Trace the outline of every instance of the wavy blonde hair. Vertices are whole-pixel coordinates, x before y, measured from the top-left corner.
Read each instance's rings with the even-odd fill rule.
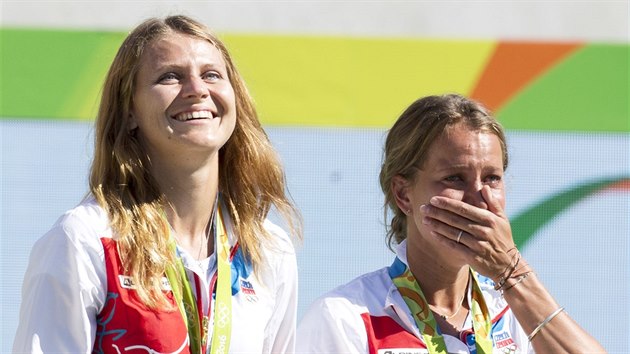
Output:
[[[385,197],[384,208],[384,216],[387,227],[387,244],[391,250],[394,241],[400,244],[406,237],[406,214],[397,206],[392,189],[392,178],[398,174],[408,181],[413,181],[418,170],[422,168],[432,144],[449,127],[461,122],[465,123],[472,131],[478,131],[490,133],[496,135],[499,139],[503,157],[503,168],[507,170],[508,162],[508,150],[504,131],[501,125],[481,103],[457,94],[448,94],[437,96],[429,96],[421,98],[412,103],[400,116],[389,131],[385,143],[383,155],[383,161],[379,177],[380,185]],[[390,209],[393,214],[391,222],[387,222]]]
[[[283,216],[295,238],[301,238],[301,219],[299,213],[287,196],[284,172],[278,157],[260,123],[251,97],[224,44],[202,24],[185,16],[177,15],[161,19],[151,18],[140,24],[128,35],[120,47],[106,76],[95,128],[95,152],[90,175],[90,191],[109,215],[122,263],[137,285],[137,295],[150,308],[165,304],[160,281],[167,267],[175,262],[175,255],[169,245],[169,227],[162,211],[167,202],[150,172],[148,158],[137,138],[129,129],[134,86],[141,56],[149,44],[169,33],[175,32],[206,40],[219,50],[226,64],[228,76],[236,96],[236,124],[233,134],[219,152],[219,190],[231,216],[241,249],[256,270],[264,260],[259,245],[271,238],[262,225],[272,206]]]

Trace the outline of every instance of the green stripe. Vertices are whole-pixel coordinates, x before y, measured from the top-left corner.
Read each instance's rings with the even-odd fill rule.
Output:
[[[629,86],[630,74],[629,45],[590,44],[582,48],[544,75],[540,77],[522,91],[497,114],[505,128],[512,130],[596,131],[609,132],[630,132],[630,97]]]
[[[1,29],[0,34],[2,63],[0,67],[2,79],[0,86],[1,103],[0,116],[4,118],[9,117],[40,118],[93,119],[98,100],[98,95],[107,69],[115,54],[115,50],[122,42],[123,34],[106,32],[82,32],[55,30]]]
[[[407,105],[419,96],[447,92],[469,94],[482,73],[496,43],[491,41],[471,41],[261,35],[224,35],[225,39],[257,103],[263,123],[270,125],[388,127]],[[95,117],[99,94],[106,71],[126,33],[119,32],[76,31],[0,28],[0,35],[0,118],[50,118],[91,120]],[[628,53],[630,45],[587,45],[521,91],[497,115],[509,130],[541,130],[630,132]]]
[[[602,179],[597,181],[580,185],[552,196],[548,198],[519,214],[511,220],[511,224],[513,231],[513,237],[516,244],[519,248],[524,247],[542,227],[543,227],[573,205],[585,198],[616,183],[630,179],[630,176],[619,177]]]

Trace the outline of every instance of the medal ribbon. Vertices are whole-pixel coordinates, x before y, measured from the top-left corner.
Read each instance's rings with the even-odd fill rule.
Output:
[[[232,306],[231,274],[230,255],[230,248],[228,236],[223,221],[221,209],[219,207],[217,216],[217,220],[222,220],[214,225],[218,236],[216,239],[217,247],[217,269],[218,275],[216,296],[214,314],[214,327],[211,345],[212,354],[227,353],[230,345],[231,334]]]
[[[217,256],[217,271],[218,275],[214,315],[214,330],[211,347],[211,353],[227,353],[229,348],[231,333],[232,308],[230,250],[229,240],[224,224],[220,203],[218,203],[214,223],[216,252]],[[187,327],[190,341],[190,351],[194,354],[202,354],[206,353],[208,333],[208,317],[200,315],[186,271],[181,258],[177,257],[175,265],[167,267],[166,274],[184,321]],[[176,252],[176,241],[171,237],[172,252]]]
[[[174,297],[177,303],[183,319],[187,327],[190,341],[190,352],[194,354],[205,353],[204,346],[202,346],[200,322],[195,299],[182,262],[181,258],[177,257],[175,266],[169,266],[166,270],[166,274],[172,289]],[[173,239],[171,243],[174,251],[177,246]],[[202,330],[208,331],[207,327]]]
[[[434,354],[448,354],[446,344],[431,310],[420,287],[408,266],[405,265],[397,258],[391,268],[399,268],[401,265],[405,267],[405,271],[396,276],[391,276],[393,282],[398,289],[402,297],[413,315],[414,320],[427,346],[429,353]],[[492,354],[492,342],[489,337],[491,328],[491,321],[489,313],[475,273],[471,268],[470,273],[473,280],[471,302],[471,309],[477,354]],[[400,261],[400,265],[395,263]]]

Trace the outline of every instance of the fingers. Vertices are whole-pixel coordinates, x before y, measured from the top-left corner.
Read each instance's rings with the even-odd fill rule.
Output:
[[[454,240],[456,243],[467,247],[470,248],[474,245],[470,242],[474,240],[474,236],[468,233],[463,230],[458,230],[456,237]]]
[[[463,230],[460,230],[458,233],[458,235],[456,241],[458,243],[460,243],[462,235],[463,235]]]
[[[492,192],[485,187],[482,191],[487,199],[487,203],[490,210],[479,208],[461,201],[448,198],[435,196],[430,199],[430,204],[421,206],[422,223],[429,226],[432,230],[456,243],[460,229],[464,232],[460,238],[460,243],[475,248],[474,243],[479,241],[484,242],[490,242],[494,248],[505,250],[504,246],[513,244],[510,224],[503,212],[501,203],[491,196]]]
[[[469,234],[462,231],[461,236],[459,236],[459,232],[456,236],[451,235],[447,236],[436,232],[431,232],[431,236],[441,245],[449,250],[451,256],[465,260],[469,265],[473,261],[473,257],[478,253],[469,247],[468,244],[472,247],[476,249],[477,247],[474,242],[470,242],[472,239]],[[458,243],[457,238],[460,238]]]
[[[484,218],[486,210],[481,209],[469,204],[462,201],[457,200],[445,197],[435,196],[430,199],[430,205],[442,209],[446,210],[461,217],[469,220],[475,222],[479,222]]]
[[[482,274],[493,277],[499,271],[505,268],[505,264],[511,260],[506,251],[514,247],[509,219],[503,214],[503,207],[499,199],[493,196],[490,188],[484,187],[481,192],[488,209],[480,208],[461,201],[448,198],[435,196],[430,199],[430,204],[420,206],[420,216],[426,232],[430,233],[441,244],[455,252],[462,257],[474,268]]]
[[[490,218],[491,212],[473,206],[462,202],[446,198],[439,198],[435,197],[431,199],[431,204],[421,206],[421,213],[423,216],[423,223],[431,226],[438,232],[447,236],[454,241],[456,241],[459,231],[462,230],[471,234],[482,235],[485,228],[492,224]]]
[[[474,247],[472,241],[491,241],[496,244],[498,238],[511,238],[511,231],[509,226],[509,222],[505,216],[496,214],[492,210],[496,210],[498,212],[502,213],[501,204],[497,202],[496,198],[488,197],[488,205],[490,205],[491,210],[482,209],[458,200],[438,196],[431,198],[430,204],[421,206],[422,223],[430,227],[432,231],[449,239],[456,243],[460,230],[463,232],[459,242],[462,243],[462,239],[466,239],[465,235],[468,235],[467,240],[463,244]],[[486,196],[492,192],[484,188]]]
[[[447,214],[440,211],[433,207],[424,205],[420,209],[423,216],[422,219],[422,223],[429,227],[432,233],[448,239],[453,242],[463,244],[465,238],[467,234],[462,226],[455,226],[463,223],[457,220],[459,217],[451,213]],[[466,222],[470,224],[470,221]],[[435,214],[442,214],[438,215]]]

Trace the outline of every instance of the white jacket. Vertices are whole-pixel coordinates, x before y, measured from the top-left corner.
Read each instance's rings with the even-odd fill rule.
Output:
[[[323,295],[312,304],[302,319],[298,328],[296,353],[337,353],[411,354],[428,353],[422,337],[407,306],[391,279],[389,272],[390,266],[365,274]],[[533,353],[526,336],[506,302],[494,288],[491,280],[479,275],[479,282],[492,319],[492,327],[491,334],[495,353]],[[476,353],[472,328],[472,321],[469,313],[460,339],[448,335],[444,335],[446,345],[449,353]],[[404,240],[396,249],[397,260],[406,264],[406,243]],[[471,296],[469,288],[468,301]]]
[[[38,240],[32,249],[28,268],[24,278],[19,323],[13,347],[13,352],[52,353],[91,353],[94,347],[97,316],[104,306],[108,289],[102,238],[113,238],[107,215],[91,196],[60,218],[48,233]],[[266,263],[262,266],[260,276],[256,277],[237,255],[232,263],[233,280],[231,353],[276,353],[293,352],[294,347],[297,303],[297,268],[294,247],[284,231],[267,220],[264,227],[274,236],[275,242],[262,246]],[[177,248],[187,271],[196,273],[200,280],[202,289],[209,289],[209,283],[217,268],[214,255],[200,265],[182,250]],[[203,307],[207,308],[212,301],[207,291],[201,291]],[[226,224],[229,230],[232,226],[227,219]],[[121,348],[108,348],[106,352]],[[212,327],[208,337],[212,338]],[[230,239],[233,246],[236,240]]]

